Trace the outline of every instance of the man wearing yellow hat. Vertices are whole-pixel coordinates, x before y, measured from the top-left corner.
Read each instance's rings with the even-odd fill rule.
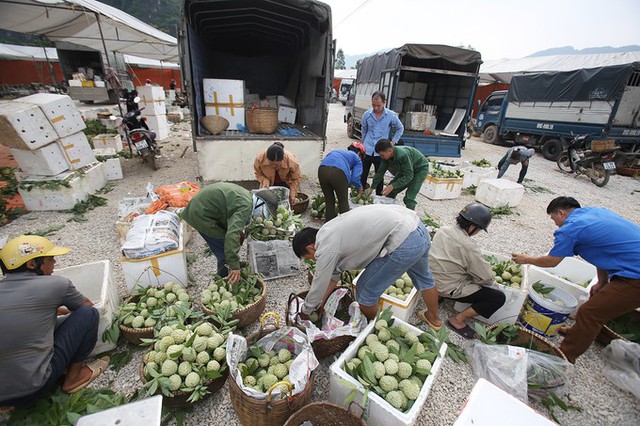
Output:
[[[23,235],[12,239],[0,250],[0,266],[6,277],[0,282],[0,327],[3,333],[0,344],[0,407],[31,405],[46,391],[54,387],[64,374],[63,388],[64,392],[73,393],[85,387],[108,367],[108,358],[97,360],[89,364],[83,364],[96,344],[99,315],[92,302],[81,294],[67,278],[52,275],[55,263],[55,256],[67,254],[69,248],[56,246],[44,237]],[[71,312],[57,328],[57,310],[63,305]]]

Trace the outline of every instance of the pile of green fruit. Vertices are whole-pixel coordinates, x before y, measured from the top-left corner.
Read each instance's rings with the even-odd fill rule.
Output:
[[[492,167],[491,163],[487,160],[483,158],[479,160],[475,160],[471,161],[471,163],[472,165],[484,168],[488,168]]]
[[[400,279],[396,280],[394,284],[385,290],[384,294],[402,301],[405,301],[411,292],[414,287],[412,281],[406,272],[404,273]]]
[[[325,219],[325,198],[323,194],[318,194],[312,199],[311,208],[311,217],[317,219]]]
[[[433,177],[437,179],[458,179],[464,177],[464,173],[459,170],[454,171],[448,170],[443,169],[439,164],[434,161],[430,161],[429,168],[429,176]]]
[[[164,396],[174,397],[174,392],[181,392],[190,393],[188,402],[196,402],[208,393],[207,384],[214,379],[221,377],[226,368],[226,336],[222,334],[211,324],[207,322],[194,325],[175,324],[171,326],[163,326],[158,333],[152,349],[143,356],[143,373],[146,381],[145,386],[149,395],[157,394],[158,388]]]
[[[554,291],[556,287],[545,285],[540,281],[536,281],[532,286],[533,290],[539,294],[544,298],[551,301],[556,304],[563,306],[567,306],[563,301],[551,296],[550,293]]]
[[[357,380],[369,390],[374,392],[384,399],[393,407],[403,412],[409,411],[418,397],[426,379],[431,373],[432,365],[438,356],[438,345],[426,333],[416,334],[403,325],[394,326],[395,320],[391,315],[391,311],[388,309],[377,316],[374,331],[366,337],[365,344],[358,349],[357,356],[347,361],[343,367],[346,372]]]
[[[258,281],[259,275],[253,274],[246,268],[241,271],[241,278],[239,282],[232,286],[223,278],[218,275],[214,275],[213,281],[206,289],[202,291],[200,300],[205,310],[212,311],[216,313],[220,318],[225,319],[229,318],[238,311],[259,301],[262,296],[262,288]]]
[[[244,386],[251,388],[259,392],[266,393],[276,383],[282,381],[289,382],[289,372],[291,365],[294,361],[295,355],[284,347],[277,352],[273,350],[266,352],[260,347],[256,346],[249,347],[250,356],[243,362],[238,364],[238,369],[243,379]],[[284,394],[288,393],[288,387],[283,386],[275,388]]]
[[[440,226],[439,222],[425,211],[423,216],[422,221],[424,225],[430,228],[430,230],[435,230],[439,228],[440,228]]]
[[[366,205],[373,204],[373,198],[370,194],[365,191],[360,194],[358,194],[352,191],[351,196],[351,201],[355,204],[362,205]]]
[[[496,257],[497,256],[489,255],[484,258],[491,266],[495,282],[502,285],[515,288],[520,288],[523,278],[523,271],[521,266],[510,260],[499,261]]]
[[[132,301],[121,306],[116,318],[116,321],[124,326],[136,329],[155,327],[160,318],[164,316],[169,317],[175,317],[178,310],[173,307],[190,308],[190,297],[187,291],[179,284],[170,282],[161,287],[156,287],[150,286],[143,289],[137,294],[137,302]]]
[[[252,238],[256,240],[263,241],[278,239],[284,240],[291,239],[297,230],[301,229],[302,223],[301,216],[294,214],[292,210],[283,206],[278,206],[276,217],[265,218],[261,216],[254,217],[247,229]]]

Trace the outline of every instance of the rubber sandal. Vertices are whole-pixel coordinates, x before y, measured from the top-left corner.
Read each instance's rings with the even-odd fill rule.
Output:
[[[93,372],[89,379],[85,382],[69,390],[65,391],[66,393],[71,394],[76,393],[81,390],[87,387],[93,380],[99,376],[108,368],[110,359],[108,356],[106,356],[99,359],[95,360],[85,365]]]
[[[438,326],[430,322],[427,318],[425,314],[426,310],[421,310],[423,311],[418,311],[416,315],[420,320],[436,331],[440,331],[442,327],[442,325]]]
[[[453,324],[451,324],[449,320],[448,321],[447,319],[446,324],[448,328],[462,337],[466,339],[471,339],[475,338],[476,334],[476,332],[468,325],[461,329],[456,328]]]

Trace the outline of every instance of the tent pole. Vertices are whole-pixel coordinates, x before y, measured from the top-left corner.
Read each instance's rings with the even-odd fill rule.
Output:
[[[44,54],[47,62],[49,71],[53,82],[55,86],[59,86],[55,75],[55,71],[49,59],[46,51],[46,47],[45,47],[43,42],[44,40],[44,36],[40,37],[41,46],[43,49]]]
[[[93,13],[95,14],[96,22],[97,22],[104,50],[106,56],[107,66],[111,66],[105,41],[100,21],[100,18],[98,13]]]

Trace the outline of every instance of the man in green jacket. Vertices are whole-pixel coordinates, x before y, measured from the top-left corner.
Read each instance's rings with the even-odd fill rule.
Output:
[[[400,146],[395,146],[387,139],[381,139],[376,143],[375,150],[379,155],[381,159],[381,164],[373,180],[371,187],[375,188],[378,183],[382,181],[385,173],[388,169],[394,176],[390,183],[383,189],[383,195],[394,199],[401,192],[406,189],[406,193],[404,199],[405,206],[410,209],[415,210],[416,204],[416,196],[428,173],[429,163],[423,154],[418,150],[412,147]]]
[[[230,284],[236,284],[240,278],[240,262],[238,254],[240,247],[241,233],[250,220],[253,206],[252,195],[249,191],[236,184],[221,182],[206,186],[198,192],[184,209],[178,215],[199,232],[206,242],[217,259],[217,272],[220,276],[227,277]]]

